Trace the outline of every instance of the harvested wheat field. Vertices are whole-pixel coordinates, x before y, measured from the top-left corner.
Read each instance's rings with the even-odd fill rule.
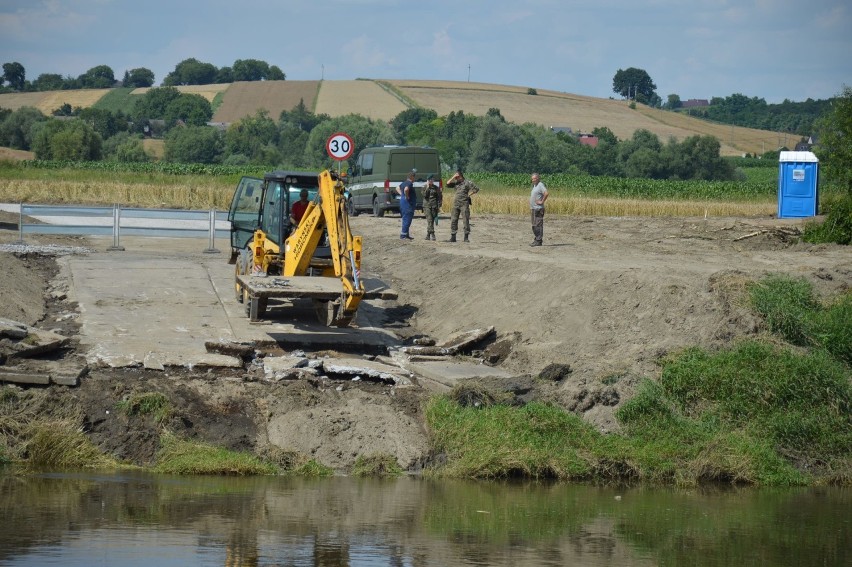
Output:
[[[0,95],[0,108],[5,108],[13,111],[25,106],[35,107],[45,115],[49,115],[66,103],[73,107],[87,108],[92,106],[111,89],[86,89],[84,90],[66,90],[4,94]]]
[[[389,121],[401,112],[409,108],[402,101],[372,80],[356,80],[354,81],[323,81],[317,98],[316,109],[317,114],[323,113],[335,117],[351,114],[359,114],[368,118]]]
[[[270,118],[276,121],[282,111],[291,111],[302,100],[309,111],[313,106],[319,82],[315,81],[258,81],[256,82],[240,82],[232,83],[225,93],[221,104],[213,116],[213,122],[231,123],[248,116],[254,116],[259,109],[267,110]]]
[[[527,87],[516,87],[478,83],[443,81],[388,81],[421,106],[434,109],[440,116],[459,110],[476,115],[485,115],[490,108],[498,108],[507,121],[518,123],[531,122],[545,126],[569,127],[576,132],[590,132],[596,127],[607,126],[621,139],[630,138],[636,129],[646,129],[656,134],[665,142],[672,136],[679,140],[695,134],[716,136],[722,145],[722,155],[740,155],[744,152],[762,152],[771,147],[767,140],[775,135],[764,131],[714,124],[679,114],[637,105],[637,109],[631,109],[624,101],[599,98],[539,89],[537,96],[528,94]],[[731,145],[732,131],[735,143]]]
[[[29,160],[34,159],[34,153],[30,151],[20,150],[4,147],[0,147],[0,160]]]

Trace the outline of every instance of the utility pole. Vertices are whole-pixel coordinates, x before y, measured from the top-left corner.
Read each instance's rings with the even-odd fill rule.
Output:
[[[324,80],[324,64],[321,64],[321,70],[322,68],[321,75],[321,80]]]
[[[468,64],[468,77],[467,82],[470,82],[470,70],[471,66],[472,65]]]

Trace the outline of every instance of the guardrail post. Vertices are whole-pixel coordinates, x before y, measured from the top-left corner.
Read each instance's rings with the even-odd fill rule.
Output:
[[[209,243],[208,248],[203,251],[205,253],[219,253],[220,251],[215,248],[215,237],[216,213],[215,208],[209,211]]]
[[[24,245],[25,243],[23,236],[23,203],[19,203],[19,237],[18,241],[13,244]]]
[[[119,204],[114,204],[113,211],[113,245],[106,250],[111,251],[125,251],[124,247],[120,246],[120,220],[121,216],[120,211],[121,209]]]

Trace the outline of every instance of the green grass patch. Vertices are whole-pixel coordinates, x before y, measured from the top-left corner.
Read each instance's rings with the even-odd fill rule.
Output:
[[[375,454],[371,455],[358,455],[352,469],[352,475],[358,477],[396,477],[402,475],[403,471],[396,460],[394,456],[387,454]]]
[[[696,348],[688,350],[664,366],[660,382],[663,393],[661,399],[670,399],[687,415],[700,422],[719,424],[718,428],[741,432],[755,439],[764,439],[786,454],[793,453],[815,459],[831,456],[852,457],[852,388],[846,368],[822,350],[799,355],[788,349],[755,341],[747,341],[730,350],[714,353]]]
[[[173,407],[167,397],[163,394],[158,392],[149,392],[147,393],[135,393],[125,399],[118,402],[116,409],[129,417],[138,416],[151,416],[156,423],[164,423],[172,414]]]
[[[795,278],[785,275],[771,275],[752,285],[749,294],[751,304],[755,311],[763,317],[769,330],[795,345],[827,349],[830,354],[848,365],[852,365],[852,293],[848,292],[833,301],[823,304],[817,297],[811,283],[802,278]]]
[[[171,433],[165,433],[161,438],[161,446],[157,456],[156,472],[170,474],[225,475],[239,476],[252,475],[272,475],[277,473],[277,468],[253,455],[246,453],[232,451],[200,442],[180,439]]]
[[[575,415],[549,405],[533,403],[517,408],[501,405],[463,407],[444,395],[432,400],[427,409],[427,419],[433,434],[434,449],[447,454],[449,464],[439,472],[447,476],[486,479],[521,477],[525,478],[586,479],[592,476],[593,462],[585,454],[600,437],[593,427]]]
[[[291,475],[312,478],[328,477],[333,476],[334,472],[331,468],[324,465],[312,459],[293,469],[290,473]]]
[[[129,94],[136,89],[132,87],[126,88],[115,88],[111,89],[93,105],[93,108],[115,112],[122,112],[126,114],[131,114],[134,108],[136,101],[141,97]]]

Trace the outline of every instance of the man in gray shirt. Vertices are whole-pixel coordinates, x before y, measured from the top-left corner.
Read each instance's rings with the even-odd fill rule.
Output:
[[[532,183],[532,188],[530,198],[532,229],[534,236],[534,240],[529,246],[541,246],[543,240],[544,204],[548,197],[548,192],[545,186],[541,181],[538,173],[532,173],[531,177]]]

